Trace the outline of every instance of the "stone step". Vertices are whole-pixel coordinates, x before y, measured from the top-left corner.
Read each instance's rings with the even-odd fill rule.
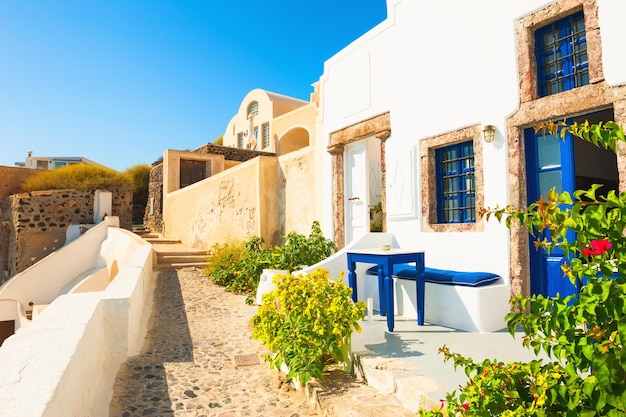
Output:
[[[145,239],[152,239],[163,238],[159,235],[154,233],[148,232],[150,231],[142,232],[137,232],[135,231],[134,233],[141,237]]]
[[[183,249],[173,249],[174,247],[172,244],[172,250],[164,249],[160,248],[157,252],[159,256],[165,256],[184,255],[205,256],[205,257],[209,255],[210,251],[205,250],[185,248]]]
[[[162,244],[179,244],[182,242],[178,239],[174,239],[157,237],[155,238],[149,237],[151,238],[144,238],[147,242],[151,243]]]
[[[393,397],[406,409],[415,410],[422,408],[429,410],[439,407],[440,403],[437,398],[433,398],[432,394],[442,389],[444,385],[433,378],[420,374],[419,370],[412,365],[399,359],[371,356],[369,351],[354,352],[356,376],[358,380],[366,381],[367,385],[386,396]]]
[[[165,255],[161,253],[158,253],[157,256],[158,263],[171,263],[169,264],[178,263],[206,263],[206,255],[200,254],[183,254],[179,253],[175,254]]]
[[[368,417],[372,416],[397,417],[412,417],[416,416],[415,409],[408,410],[393,396],[386,395],[374,388],[354,378],[349,374],[339,369],[325,373],[325,378],[321,380],[311,379],[306,386],[298,389],[304,392],[311,407],[319,411],[321,415],[328,417]]]
[[[155,265],[156,269],[164,269],[168,268],[179,269],[190,267],[200,268],[201,269],[206,267],[207,266],[207,262],[185,262],[167,263],[163,263],[159,262]]]

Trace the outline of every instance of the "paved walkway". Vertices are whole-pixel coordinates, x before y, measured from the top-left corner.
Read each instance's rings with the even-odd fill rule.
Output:
[[[267,351],[260,343],[252,339],[249,320],[255,309],[245,304],[245,296],[232,294],[212,284],[201,271],[191,268],[186,270],[165,270],[157,272],[154,303],[148,326],[148,334],[140,354],[127,360],[118,373],[110,409],[110,416],[191,416],[224,417],[255,416],[271,417],[275,416],[296,417],[317,416],[302,393],[292,389],[286,392],[280,389],[276,381],[277,375],[262,358]],[[234,358],[238,355],[252,355],[258,357],[259,365],[236,366]]]

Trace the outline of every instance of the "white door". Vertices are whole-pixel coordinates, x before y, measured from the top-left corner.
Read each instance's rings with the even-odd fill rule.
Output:
[[[345,183],[344,187],[345,225],[345,240],[346,244],[359,237],[369,232],[370,223],[369,220],[369,212],[368,167],[366,149],[366,141],[362,140],[346,146],[345,157]]]

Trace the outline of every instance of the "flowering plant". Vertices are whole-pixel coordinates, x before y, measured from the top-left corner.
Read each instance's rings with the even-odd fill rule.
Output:
[[[607,252],[613,245],[606,239],[601,239],[599,240],[592,240],[589,247],[582,248],[582,254],[586,256],[598,256],[603,254]]]
[[[588,190],[575,191],[573,197],[565,192],[560,194],[553,190],[526,209],[498,208],[484,210],[485,217],[494,216],[508,226],[517,221],[535,235],[537,231],[550,237],[536,237],[534,244],[549,251],[559,247],[570,261],[562,266],[565,275],[581,289],[576,296],[548,298],[538,294],[527,298],[519,294],[511,297],[512,311],[506,318],[509,331],[512,335],[519,326],[524,331],[523,344],[537,353],[543,351],[549,359],[505,364],[488,360],[478,364],[471,359],[450,352],[445,346],[440,350],[444,358],[465,369],[470,381],[446,397],[445,408],[449,415],[474,416],[626,416],[626,280],[626,192],[609,191],[605,197],[595,196],[601,185],[595,184]],[[618,141],[625,141],[623,129],[610,121],[603,125],[576,124],[569,126],[554,124],[544,127],[554,132],[563,126],[577,137],[608,149],[616,150]],[[421,416],[444,416],[442,410],[420,411]],[[568,238],[570,230],[576,233],[574,238]]]
[[[323,268],[318,268],[311,273],[303,276],[279,275],[274,279],[276,289],[263,295],[263,303],[252,318],[253,338],[265,344],[274,355],[267,355],[265,359],[278,370],[283,362],[289,369],[288,379],[297,376],[304,385],[310,377],[322,378],[323,372],[329,364],[345,361],[344,349],[353,331],[361,331],[358,321],[364,319],[365,303],[361,301],[354,303],[351,298],[352,290],[343,284],[341,277],[335,282],[331,281],[328,270]]]

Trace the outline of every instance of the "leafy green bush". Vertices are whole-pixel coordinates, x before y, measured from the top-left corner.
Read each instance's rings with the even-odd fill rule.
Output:
[[[271,249],[272,256],[268,258],[270,264],[264,268],[272,267],[270,269],[287,270],[293,271],[299,269],[303,266],[310,266],[326,258],[332,254],[335,247],[334,243],[324,237],[318,221],[314,221],[311,227],[311,234],[307,237],[296,232],[292,232],[287,235],[283,245],[279,247],[278,246]]]
[[[273,355],[267,355],[265,359],[278,370],[284,362],[289,369],[288,379],[297,376],[304,385],[310,377],[322,378],[324,369],[331,363],[345,362],[343,346],[348,342],[353,330],[360,331],[358,321],[364,318],[365,305],[362,301],[355,303],[351,300],[351,289],[343,284],[341,278],[336,282],[329,281],[329,271],[319,267],[312,273],[304,276],[278,275],[274,281],[276,289],[263,295],[263,303],[252,320],[253,328],[253,337],[266,345]]]
[[[487,360],[480,364],[451,352],[444,346],[440,351],[446,359],[463,368],[470,379],[468,383],[446,396],[448,415],[475,416],[626,416],[626,238],[626,192],[609,191],[605,197],[596,198],[597,184],[588,189],[575,191],[573,200],[568,193],[549,192],[546,200],[542,198],[525,209],[498,208],[486,210],[487,219],[491,215],[510,226],[515,220],[532,232],[547,232],[551,238],[537,239],[535,245],[550,250],[561,248],[571,261],[562,266],[563,272],[580,290],[576,296],[547,298],[541,295],[534,295],[528,298],[518,295],[512,298],[512,311],[506,318],[511,335],[519,326],[524,330],[523,345],[537,353],[543,351],[550,359],[506,364]],[[566,128],[573,134],[596,145],[616,151],[618,141],[625,141],[623,129],[612,122],[603,125],[575,124]],[[427,412],[419,411],[424,416],[443,416],[442,409]],[[566,126],[557,123],[546,128],[554,132]],[[575,240],[568,241],[567,231],[575,231]]]
[[[262,237],[254,236],[239,244],[230,243],[223,245],[214,246],[208,259],[208,267],[204,270],[216,284],[223,286],[229,291],[252,294],[256,291],[263,269],[297,270],[303,265],[312,265],[326,258],[331,255],[335,247],[333,242],[323,237],[318,221],[313,221],[310,235],[307,237],[296,232],[292,232],[287,235],[283,246],[265,247]],[[235,246],[242,248],[240,257],[232,256]],[[248,302],[252,302],[250,297]]]
[[[244,251],[244,244],[237,242],[228,242],[223,244],[217,244],[213,246],[207,259],[208,263],[204,271],[215,284],[226,287],[226,289],[233,292],[237,292],[237,283],[236,279],[238,271],[238,266],[243,257]]]
[[[85,164],[73,164],[58,169],[42,171],[26,180],[21,187],[23,192],[58,189],[76,189],[80,190],[103,189],[109,189],[124,186],[130,186],[131,182],[127,175],[123,174],[111,169],[99,165]]]

